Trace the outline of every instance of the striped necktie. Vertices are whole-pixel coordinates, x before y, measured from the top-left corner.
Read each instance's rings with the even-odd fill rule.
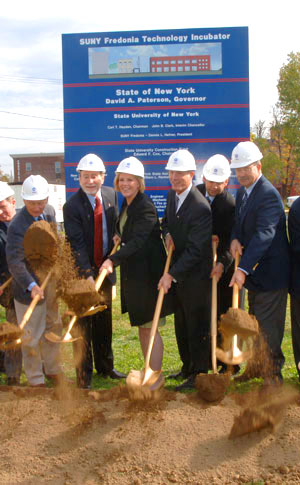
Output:
[[[246,191],[243,196],[239,210],[239,215],[240,217],[243,213],[248,200],[248,195]]]

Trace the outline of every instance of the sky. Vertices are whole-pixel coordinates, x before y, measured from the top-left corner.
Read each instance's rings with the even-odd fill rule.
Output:
[[[280,69],[288,60],[288,53],[300,51],[299,18],[296,0],[274,3],[270,0],[253,0],[249,3],[242,0],[213,0],[209,2],[201,0],[152,0],[148,2],[135,0],[116,0],[112,1],[92,0],[85,2],[64,0],[47,2],[16,0],[2,4],[0,14],[0,169],[9,175],[13,169],[10,154],[41,153],[63,153],[63,104],[61,34],[66,33],[76,33],[220,27],[249,27],[250,109],[250,123],[252,128],[260,119],[268,125],[272,118],[272,110],[278,99],[277,85]]]

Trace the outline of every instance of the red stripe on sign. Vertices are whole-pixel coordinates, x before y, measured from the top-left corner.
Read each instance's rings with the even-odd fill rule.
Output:
[[[221,78],[217,79],[200,79],[162,80],[157,80],[125,81],[99,81],[95,82],[75,83],[68,83],[64,84],[64,88],[90,87],[115,86],[149,85],[153,85],[155,84],[159,85],[174,84],[180,84],[193,83],[197,84],[202,83],[230,83],[245,82],[249,82],[249,78]]]
[[[187,139],[181,139],[159,140],[140,140],[142,139],[134,140],[130,140],[124,141],[126,140],[114,141],[103,141],[81,142],[68,142],[64,145],[68,147],[75,146],[93,146],[116,145],[131,145],[160,144],[183,143],[211,143],[234,142],[247,141],[249,138],[231,138],[209,139],[195,139],[189,138]]]
[[[169,109],[175,110],[182,109],[232,109],[249,108],[249,104],[218,104],[214,105],[177,105],[147,106],[127,107],[129,106],[120,107],[120,106],[96,108],[66,108],[63,113],[73,113],[90,112],[129,111],[134,111],[157,110],[165,110]]]

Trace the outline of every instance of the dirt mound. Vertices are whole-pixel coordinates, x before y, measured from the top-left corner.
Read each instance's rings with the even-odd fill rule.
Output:
[[[51,226],[46,220],[41,220],[33,223],[27,230],[24,237],[24,247],[25,257],[31,264],[33,268],[38,267],[42,264],[43,265],[51,266],[57,261],[57,235],[53,226]]]
[[[164,390],[163,398],[155,402],[131,402],[125,385],[106,391],[89,391],[67,388],[59,394],[52,389],[16,389],[0,388],[1,422],[0,481],[4,485],[38,485],[45,483],[52,485],[165,485],[169,483],[199,485],[210,483],[218,485],[258,482],[296,484],[300,482],[299,452],[300,448],[300,407],[292,403],[288,407],[281,426],[272,435],[266,430],[232,440],[227,440],[235,416],[241,408],[236,399],[227,396],[220,404],[210,405],[196,398],[196,393],[186,395]],[[242,406],[247,401],[255,401],[256,397],[250,393],[241,398]]]

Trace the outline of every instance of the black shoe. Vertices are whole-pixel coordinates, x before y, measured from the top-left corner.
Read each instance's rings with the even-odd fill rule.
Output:
[[[19,386],[20,384],[20,378],[14,377],[7,377],[7,385],[10,386]]]
[[[195,389],[195,375],[192,375],[185,381],[180,385],[175,388],[176,391],[179,391],[191,389]]]
[[[126,378],[127,376],[127,374],[125,374],[116,370],[117,369],[113,369],[108,375],[111,379],[119,379]]]
[[[182,371],[176,372],[178,373],[173,373],[167,376],[168,379],[174,379],[178,380],[182,378],[183,379],[187,379],[189,376],[189,374],[181,370]]]
[[[115,369],[111,369],[113,370],[107,373],[99,372],[97,372],[98,377],[99,376],[105,378],[109,377],[112,379],[120,379],[125,378],[128,376],[125,374],[120,372]]]

